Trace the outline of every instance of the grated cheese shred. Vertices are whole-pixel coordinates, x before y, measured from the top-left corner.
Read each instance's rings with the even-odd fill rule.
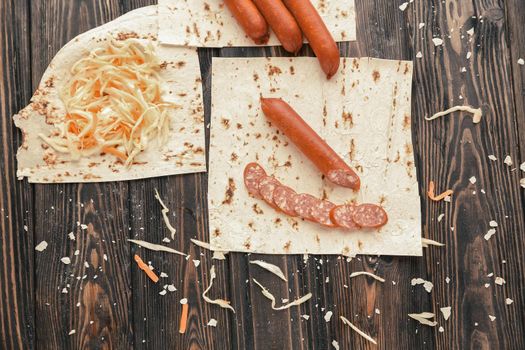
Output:
[[[60,92],[60,97],[64,104],[67,113],[63,122],[57,125],[59,132],[50,136],[39,134],[40,138],[58,152],[68,154],[74,160],[102,153],[114,156],[128,167],[132,164],[136,156],[146,149],[155,140],[160,147],[167,142],[169,130],[169,110],[180,106],[162,100],[161,79],[159,73],[161,65],[156,56],[152,43],[145,46],[133,39],[119,41],[109,37],[106,46],[94,49],[85,57],[77,61],[71,69],[71,77]]]
[[[262,294],[268,299],[271,301],[271,305],[272,309],[277,311],[282,310],[288,309],[293,306],[298,306],[309,300],[312,296],[312,293],[309,293],[287,304],[283,305],[279,307],[276,307],[276,300],[274,296],[263,285],[253,278],[252,277],[253,282],[258,285],[261,289]]]

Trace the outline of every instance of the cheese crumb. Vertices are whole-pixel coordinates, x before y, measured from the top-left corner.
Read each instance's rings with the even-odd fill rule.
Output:
[[[380,310],[377,308],[375,308],[375,312],[376,314],[380,314]]]
[[[525,65],[525,60],[523,58],[519,58],[517,62],[519,65]]]
[[[158,293],[161,295],[166,295],[167,293],[167,291],[163,289],[164,290],[162,290]]]
[[[326,322],[329,322],[330,321],[333,314],[333,312],[332,311],[328,311],[325,315],[324,318]]]
[[[469,181],[471,184],[475,184],[477,181],[476,177],[474,176],[473,176],[469,178]]]
[[[421,29],[424,27],[425,27],[425,23],[421,23],[423,22],[419,23],[419,24],[418,28]]]
[[[520,179],[520,186],[524,188],[525,188],[525,178],[521,178],[523,179]]]
[[[509,298],[506,298],[505,301],[506,305],[509,305],[513,303],[513,300]]]
[[[65,265],[69,265],[71,262],[71,261],[69,257],[64,257],[60,259],[62,263],[67,264]]]
[[[301,317],[306,320],[309,320],[310,316],[305,314],[306,315],[302,315]]]
[[[442,214],[439,215],[437,219],[438,222],[441,222],[443,218],[443,217],[446,215],[442,213]]]
[[[472,55],[473,54],[469,51],[468,53],[467,51],[466,59],[470,59]]]
[[[424,289],[429,293],[431,292],[433,287],[433,283],[429,281],[425,280],[421,278],[413,278],[411,281],[411,285],[413,286],[421,284],[423,284]]]
[[[180,303],[183,305],[188,303],[188,299],[186,298],[184,298],[180,300]]]
[[[490,320],[493,322],[496,318],[495,316],[491,315],[489,315]]]
[[[423,56],[422,52],[420,51],[416,54],[416,58],[422,58]]]
[[[506,281],[501,277],[496,277],[495,279],[495,283],[499,285],[502,285],[506,283]]]
[[[450,306],[448,307],[444,307],[440,308],[440,310],[442,314],[444,319],[447,320],[450,318],[451,312],[451,308]]]
[[[487,233],[484,235],[484,239],[488,241],[496,232],[496,230],[494,229],[489,229]]]
[[[470,28],[472,29],[467,30],[467,34],[470,36],[474,35],[474,28]]]
[[[41,242],[36,246],[35,245],[35,250],[41,252],[45,250],[47,248],[48,244],[45,240]]]
[[[491,220],[489,223],[489,226],[492,227],[497,227],[498,225],[498,224],[495,220]]]
[[[68,335],[72,335],[76,333],[76,331],[77,330],[73,329],[68,333]]]
[[[211,318],[207,324],[207,326],[216,327],[217,325],[217,320],[213,318]]]
[[[70,232],[69,234],[68,232],[68,236],[70,240],[74,241],[76,238],[73,232]]]
[[[173,292],[177,290],[175,286],[172,284],[171,284],[167,286],[167,290],[170,292]]]
[[[436,47],[439,46],[443,44],[443,40],[440,38],[433,38],[432,40],[434,44]]]
[[[399,8],[401,11],[405,11],[408,6],[409,3],[407,2],[405,2],[399,6]]]
[[[524,172],[525,172],[525,162],[523,162],[520,166],[520,170]]]
[[[513,165],[512,158],[511,159],[510,155],[507,155],[504,160],[504,163],[509,166],[509,167]]]
[[[450,278],[447,276],[445,279],[446,283],[449,284],[450,282]]]
[[[333,340],[332,343],[331,343],[334,348],[334,349],[338,350],[340,349],[339,346],[338,342],[335,340]]]
[[[168,276],[165,272],[161,272],[160,275],[161,278],[167,278]]]
[[[200,260],[193,260],[193,262],[196,268],[197,267],[200,265]]]
[[[441,331],[441,333],[444,332],[444,329],[441,325],[438,329],[440,333]]]
[[[488,158],[493,161],[496,161],[497,159],[498,158],[493,155],[489,155]]]

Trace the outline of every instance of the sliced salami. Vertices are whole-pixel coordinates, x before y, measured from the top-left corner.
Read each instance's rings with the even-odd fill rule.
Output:
[[[265,202],[274,208],[278,209],[273,200],[273,196],[274,192],[277,187],[281,186],[280,182],[272,176],[265,176],[260,179],[258,186],[260,195]]]
[[[334,224],[340,227],[350,230],[355,230],[359,228],[352,218],[353,214],[355,210],[356,206],[352,204],[348,204],[346,205],[342,205],[336,206],[331,210],[330,214],[330,218]]]
[[[297,194],[294,199],[294,210],[296,211],[297,215],[306,220],[315,221],[313,215],[313,211],[316,206],[318,206],[321,200],[311,195],[302,193],[304,194]]]
[[[346,169],[339,169],[330,171],[327,175],[327,179],[332,182],[340,186],[344,187],[355,188],[359,188],[360,180],[358,176],[350,169],[344,170]]]
[[[244,170],[243,176],[245,185],[250,195],[257,198],[262,198],[259,192],[259,182],[261,178],[267,176],[265,171],[258,163],[252,162],[247,164]]]
[[[320,200],[317,204],[312,211],[312,216],[315,221],[324,226],[335,227],[335,225],[332,221],[330,217],[330,212],[335,206],[335,204],[329,201],[325,200]]]
[[[355,210],[352,215],[353,221],[358,225],[365,228],[375,228],[380,227],[386,224],[388,220],[387,214],[382,207],[374,204],[361,204],[355,208]]]
[[[281,185],[276,188],[273,193],[273,200],[275,205],[282,211],[286,214],[290,216],[297,216],[297,213],[294,208],[294,201],[297,194],[294,190],[287,186]]]

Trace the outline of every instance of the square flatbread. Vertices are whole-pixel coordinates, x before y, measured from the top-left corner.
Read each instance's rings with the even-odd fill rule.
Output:
[[[157,44],[157,6],[149,6],[130,12],[115,20],[80,35],[64,46],[56,55],[45,72],[37,90],[32,98],[31,103],[14,117],[16,126],[23,131],[23,143],[17,152],[19,178],[27,177],[30,182],[40,183],[116,181],[206,171],[205,150],[204,115],[202,96],[202,86],[197,49],[180,47],[167,47]],[[59,92],[70,77],[70,70],[74,63],[102,44],[110,37],[124,39],[131,38],[144,44],[153,43],[157,55],[163,67],[160,73],[162,80],[163,100],[183,106],[170,112],[170,129],[168,142],[160,148],[154,141],[135,158],[135,163],[128,168],[110,155],[95,155],[77,160],[72,160],[69,155],[57,152],[43,142],[37,134],[50,135],[56,130],[55,125],[64,121],[66,113],[65,107],[59,96]]]
[[[366,58],[343,58],[339,72],[330,80],[326,80],[315,58],[213,58],[211,134],[208,195],[209,201],[210,242],[213,250],[279,254],[343,254],[422,255],[420,200],[411,137],[411,98],[412,62]],[[329,228],[278,213],[261,200],[250,197],[243,183],[243,170],[246,164],[256,161],[270,174],[299,193],[304,192],[340,204],[350,201],[381,204],[389,215],[389,222],[378,230],[347,231]],[[322,179],[320,172],[284,135],[268,124],[260,108],[260,96],[281,98],[288,102],[323,139],[357,172],[361,179],[361,189],[357,192],[334,185]]]
[[[159,0],[159,39],[162,44],[193,46],[198,47],[256,46],[252,40],[245,35],[243,31],[222,1],[218,0]],[[335,41],[356,41],[355,0],[312,0],[312,4],[316,7]],[[273,32],[266,46],[275,46],[280,44]]]

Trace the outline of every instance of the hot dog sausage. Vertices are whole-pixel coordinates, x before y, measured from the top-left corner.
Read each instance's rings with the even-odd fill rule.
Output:
[[[254,162],[250,162],[252,163],[247,164],[244,171],[243,176],[245,185],[250,195],[256,198],[262,198],[259,192],[259,180],[267,175],[264,169],[258,164]]]
[[[224,2],[236,20],[250,38],[258,45],[265,44],[269,38],[269,33],[268,26],[266,21],[255,5],[251,0],[224,0]]]
[[[295,19],[285,6],[281,0],[253,0],[259,10],[267,21],[286,51],[293,53],[297,53],[302,46],[303,42],[302,33]]]
[[[340,62],[339,50],[333,38],[322,19],[315,8],[309,0],[283,0],[285,5],[295,18],[305,36],[308,40],[310,45],[317,56],[323,70],[329,79],[337,72]]]
[[[388,220],[388,216],[384,209],[378,205],[372,204],[361,204],[355,208],[355,210],[352,214],[352,220],[359,226],[365,228],[377,228],[382,226],[386,224]]]
[[[261,98],[261,104],[263,112],[269,121],[288,137],[317,167],[330,181],[338,185],[358,190],[360,186],[360,180],[358,176],[330,146],[282,99],[270,98]]]

